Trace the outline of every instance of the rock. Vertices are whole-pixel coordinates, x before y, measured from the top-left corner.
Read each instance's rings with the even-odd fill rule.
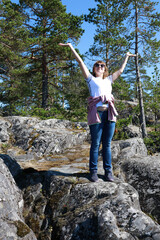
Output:
[[[159,202],[160,196],[160,155],[155,156],[137,157],[132,158],[128,159],[122,163],[121,167],[123,172],[125,175],[126,181],[134,187],[136,188],[139,193],[141,206],[142,206],[142,210],[147,213],[160,223],[160,207],[159,209],[160,200]]]
[[[132,117],[132,123],[136,125],[139,124],[139,117],[135,110],[136,107],[137,109],[138,101],[136,99],[132,101],[122,100],[120,100],[116,99],[115,103],[117,103],[117,109],[119,110],[118,112],[119,116],[118,114],[118,119],[125,119],[130,117],[131,115]],[[120,106],[120,111],[119,109]]]
[[[11,126],[12,125],[8,122],[10,121],[5,120],[5,119],[0,117],[0,143],[8,143],[9,139],[10,139],[10,135],[8,131],[8,130]]]
[[[89,183],[87,184],[79,184],[75,186],[70,193],[66,202],[65,200],[65,205],[67,209],[65,214],[59,215],[55,220],[55,225],[58,230],[57,234],[62,237],[60,239],[102,239],[115,239],[127,239],[125,240],[131,239],[140,238],[146,235],[150,236],[160,230],[159,226],[154,223],[148,216],[141,212],[139,205],[138,199],[138,195],[134,189],[127,184],[122,183],[118,184],[112,183],[99,183],[93,184]]]
[[[84,183],[84,176],[81,183],[81,178],[73,179],[72,177],[58,176],[53,176],[51,171],[48,176],[48,172],[37,172],[24,176],[23,180],[27,182],[28,188],[24,187],[25,214],[26,222],[34,231],[40,240],[43,236],[44,239],[59,239],[63,240],[78,239],[89,240],[94,239],[111,240],[125,239],[123,240],[141,239],[149,237],[153,240],[156,233],[159,238],[160,227],[148,216],[142,212],[139,203],[139,197],[137,191],[127,183],[118,182],[112,183],[102,181],[97,183]],[[37,179],[41,179],[38,184]],[[29,187],[29,180],[31,184]]]
[[[16,178],[17,175],[21,172],[21,168],[17,162],[18,161],[16,161],[8,155],[6,154],[0,154],[1,161],[2,159],[4,163],[8,168],[14,179],[15,178]]]
[[[129,139],[130,138],[137,137],[142,138],[142,134],[140,129],[141,128],[134,125],[129,124],[129,125],[124,127],[123,130],[127,135]]]
[[[12,126],[11,130],[12,130],[16,142],[14,143],[19,147],[21,147],[24,151],[28,151],[34,153],[39,157],[45,155],[51,155],[51,154],[63,152],[65,149],[77,144],[80,144],[87,139],[88,135],[87,128],[88,130],[86,123],[76,123],[74,124],[69,121],[65,120],[59,120],[55,119],[43,120],[43,121],[36,118],[26,117],[8,117],[7,119],[11,122]]]
[[[35,240],[37,239],[32,230],[28,227],[24,221],[22,213],[23,211],[23,199],[21,191],[18,189],[14,180],[8,169],[1,158],[0,159],[1,168],[0,171],[0,239],[12,239]]]
[[[115,159],[116,163],[118,158],[118,161],[122,160],[123,161],[124,159],[128,159],[134,156],[143,156],[143,157],[147,156],[147,149],[144,143],[142,138],[140,138],[136,137],[138,138],[133,138],[125,140],[113,141],[111,146],[112,148],[112,154],[113,162]]]
[[[104,175],[103,164],[100,155],[98,166],[98,172],[99,180],[96,184],[89,181],[88,165],[89,159],[89,144],[84,142],[90,138],[87,123],[72,123],[68,121],[53,119],[43,121],[36,118],[24,117],[9,117],[4,119],[7,123],[3,124],[9,137],[3,138],[5,142],[10,141],[11,135],[14,140],[15,146],[7,150],[7,154],[1,154],[0,189],[0,239],[22,239],[26,240],[35,239],[43,239],[50,240],[54,239],[65,240],[89,240],[93,239],[110,240],[156,240],[160,239],[159,212],[159,190],[160,180],[159,172],[160,168],[158,160],[159,156],[151,157],[147,155],[147,150],[141,137],[136,137],[136,130],[129,130],[130,133],[134,133],[131,139],[112,142],[113,171],[116,176],[114,183],[104,182]],[[19,164],[25,168],[22,169]]]

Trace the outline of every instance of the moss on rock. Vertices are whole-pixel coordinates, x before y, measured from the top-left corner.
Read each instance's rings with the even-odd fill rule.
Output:
[[[30,233],[30,229],[26,224],[19,220],[18,221],[14,221],[14,224],[17,228],[17,235],[20,237],[24,237],[28,234]]]

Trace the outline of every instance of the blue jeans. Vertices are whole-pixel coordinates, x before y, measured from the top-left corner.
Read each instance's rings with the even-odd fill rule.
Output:
[[[108,112],[106,111],[98,111],[99,115],[101,119],[101,123],[94,124],[89,126],[90,128],[91,138],[90,157],[89,167],[90,171],[97,170],[98,158],[99,149],[101,141],[102,141],[102,151],[103,163],[103,167],[106,172],[112,172],[111,155],[111,141],[113,137],[115,128],[115,122],[109,121],[108,120]]]

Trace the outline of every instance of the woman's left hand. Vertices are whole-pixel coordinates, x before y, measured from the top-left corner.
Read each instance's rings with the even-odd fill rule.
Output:
[[[70,48],[71,44],[72,43],[60,43],[57,45],[62,46],[69,46]]]

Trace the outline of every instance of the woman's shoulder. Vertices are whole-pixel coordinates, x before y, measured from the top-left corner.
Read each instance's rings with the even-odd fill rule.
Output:
[[[87,78],[86,79],[87,82],[89,82],[94,79],[94,77],[89,71],[89,74]]]
[[[113,75],[112,74],[108,75],[106,78],[105,76],[105,80],[109,80],[112,84],[113,80]]]

